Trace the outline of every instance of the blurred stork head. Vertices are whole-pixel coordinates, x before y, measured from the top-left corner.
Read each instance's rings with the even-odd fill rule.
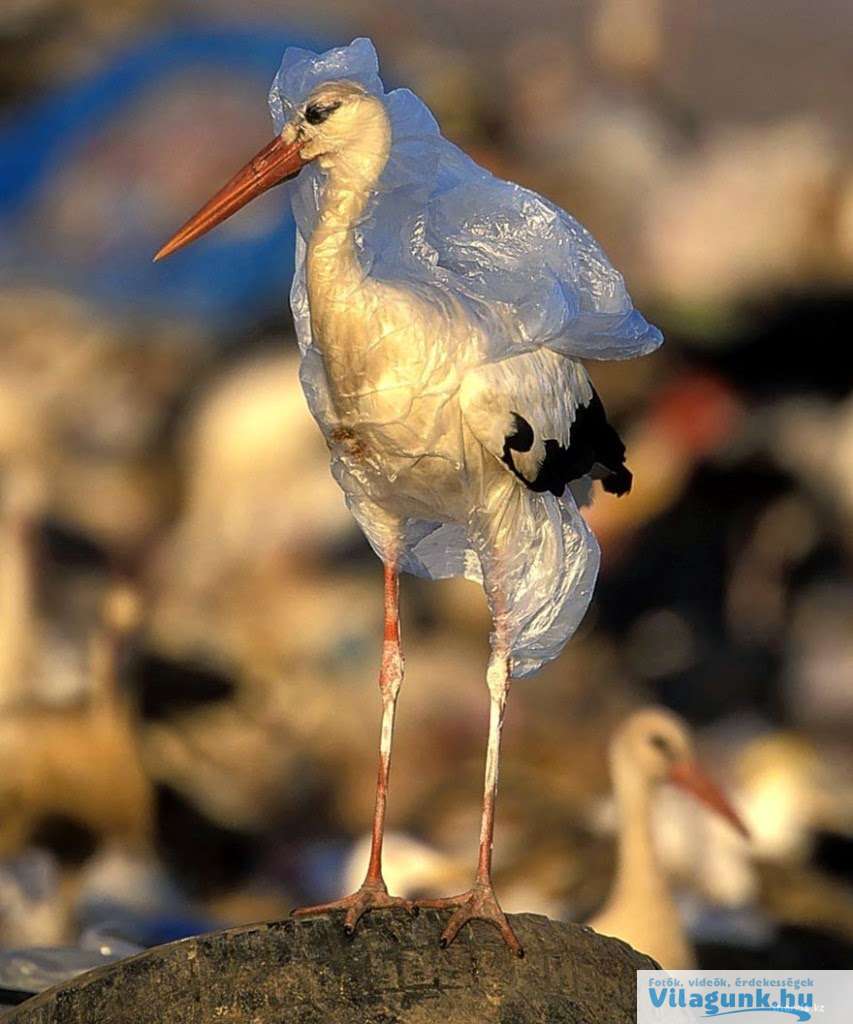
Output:
[[[662,708],[646,708],[631,715],[615,734],[611,743],[610,754],[614,784],[623,796],[647,792],[662,783],[669,782],[690,794],[725,819],[739,832],[746,837],[748,833],[741,820],[724,795],[696,759],[690,728],[677,716]]]
[[[629,767],[632,774],[649,784],[658,784],[669,780],[673,767],[677,764],[694,761],[692,737],[686,724],[674,714],[661,708],[646,708],[631,715],[614,734],[611,744],[611,761],[615,771]]]

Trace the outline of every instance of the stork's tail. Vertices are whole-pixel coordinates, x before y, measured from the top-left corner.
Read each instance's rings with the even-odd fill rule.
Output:
[[[576,432],[584,441],[592,463],[590,473],[595,478],[600,480],[605,491],[620,496],[630,492],[633,478],[632,474],[625,464],[626,450],[625,445],[618,433],[609,422],[602,401],[593,388],[592,400],[587,406],[579,409],[577,418],[572,430],[572,441],[574,445]]]
[[[618,496],[622,496],[630,492],[632,486],[633,476],[630,470],[624,464],[615,470],[608,470],[602,477],[601,481],[603,489],[607,492]]]

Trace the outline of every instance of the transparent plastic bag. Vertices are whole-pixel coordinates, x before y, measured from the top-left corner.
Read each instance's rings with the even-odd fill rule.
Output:
[[[276,130],[303,122],[306,101],[320,86],[347,81],[382,102],[390,127],[390,145],[380,153],[354,148],[338,151],[353,163],[348,179],[328,160],[311,161],[287,187],[297,226],[297,266],[290,297],[303,361],[300,375],[310,408],[329,442],[333,471],[349,506],[377,553],[409,572],[433,578],[460,575],[482,581],[501,632],[510,643],[513,675],[528,675],[560,651],[588,608],[598,567],[598,548],[567,487],[561,495],[533,491],[508,472],[504,446],[519,408],[528,408],[536,441],[529,462],[541,458],[545,438],[567,445],[572,420],[588,386],[578,359],[624,359],[649,353],[662,342],[661,334],[634,309],[622,279],[588,231],[570,215],[536,193],[493,176],[443,137],[429,109],[409,90],[384,91],[371,41],[359,38],[350,45],[320,55],[289,48],[269,94]],[[327,190],[332,179],[338,219],[348,202],[356,212],[345,229],[358,267],[334,299],[351,322],[337,332],[358,338],[364,349],[364,373],[350,385],[340,372],[334,387],[327,369],[334,332],[316,337],[308,286],[308,253],[323,211],[322,245],[330,243]],[[353,194],[359,161],[380,168],[361,196]],[[513,373],[490,373],[488,368],[512,360]]]

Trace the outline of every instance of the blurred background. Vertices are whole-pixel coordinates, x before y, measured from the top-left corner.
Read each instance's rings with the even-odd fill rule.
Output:
[[[853,324],[853,126],[849,45],[853,9],[844,1],[540,0],[534,12],[509,0],[294,2],[207,0],[4,0],[0,19],[0,947],[133,948],[220,926],[282,916],[293,906],[352,890],[364,869],[378,736],[381,570],[347,513],[300,392],[288,300],[294,231],[276,189],[203,241],[156,267],[149,258],[186,216],[272,135],[265,94],[287,44],[321,49],[372,36],[387,87],[405,83],[428,101],[448,135],[496,173],[547,194],[590,227],[625,276],[637,305],[664,330],[668,343],[651,358],[589,368],[626,442],[636,490],[623,501],[601,493],[587,513],[605,552],[595,602],[564,656],[510,694],[496,841],[496,884],[505,909],[581,920],[600,904],[612,876],[614,844],[605,746],[614,727],[635,706],[664,702],[695,727],[702,756],[753,830],[748,847],[686,800],[661,793],[657,836],[705,966],[832,967],[851,966],[853,813],[853,406],[849,347]],[[402,594],[407,673],[398,715],[386,877],[394,892],[443,895],[466,888],[475,859],[487,717],[487,613],[480,588],[461,581],[432,584],[404,577]]]

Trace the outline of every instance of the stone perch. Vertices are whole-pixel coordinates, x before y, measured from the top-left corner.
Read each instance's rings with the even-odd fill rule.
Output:
[[[624,1024],[635,1021],[635,970],[657,965],[618,940],[605,938],[584,927],[525,913],[510,919],[527,951],[524,960],[512,956],[497,931],[485,923],[472,922],[446,951],[439,948],[438,938],[450,912],[424,911],[415,919],[397,910],[373,912],[364,918],[354,938],[345,937],[339,914],[242,927],[171,943],[85,975],[31,999],[2,1017],[3,1024],[282,1024],[564,1024]]]

